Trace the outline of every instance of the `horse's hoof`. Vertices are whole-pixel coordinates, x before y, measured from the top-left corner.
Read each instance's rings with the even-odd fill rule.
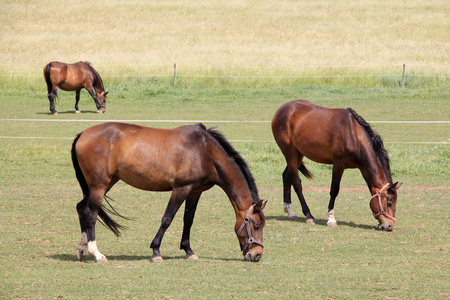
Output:
[[[186,254],[185,259],[192,260],[197,260],[199,259],[197,255],[193,254],[189,255],[187,255]]]
[[[81,114],[81,111],[80,110],[76,110],[75,113],[77,114]]]
[[[98,263],[107,263],[108,261],[106,257],[104,256],[103,255],[100,259],[96,259],[95,262]]]
[[[97,113],[102,114],[104,112],[102,110],[98,110]]]
[[[289,217],[288,215],[288,220],[294,221],[298,221],[299,219],[300,218],[296,215],[290,215]]]
[[[84,249],[80,248],[77,248],[76,253],[76,254],[78,261],[82,261],[85,255],[84,254]]]
[[[306,221],[307,224],[316,225],[315,220],[314,218],[307,218]]]
[[[52,115],[58,115],[58,112],[54,111],[56,112],[52,112]]]
[[[151,262],[163,262],[163,260],[162,256],[158,255],[155,256],[154,254],[150,259]]]
[[[337,223],[338,222],[328,222],[327,225],[329,228],[334,228],[338,226]]]

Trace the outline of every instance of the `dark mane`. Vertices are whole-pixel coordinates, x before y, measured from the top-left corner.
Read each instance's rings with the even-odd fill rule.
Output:
[[[101,91],[105,91],[102,79],[100,75],[98,73],[92,66],[90,62],[86,61],[84,63],[88,65],[92,71],[96,74],[97,78],[94,82],[95,85],[99,84],[101,89],[103,90]]]
[[[351,108],[346,108],[351,114],[356,121],[363,127],[368,134],[372,141],[373,148],[384,171],[388,182],[392,184],[392,179],[390,167],[390,161],[388,155],[381,138],[371,127],[369,123],[368,123],[359,115]]]
[[[252,198],[253,205],[260,201],[257,188],[254,177],[250,171],[250,169],[245,161],[239,153],[239,152],[234,149],[232,145],[228,142],[222,133],[218,131],[213,128],[206,129],[206,127],[202,124],[197,124],[202,128],[220,144],[229,156],[233,158],[236,163],[239,167],[247,182]]]

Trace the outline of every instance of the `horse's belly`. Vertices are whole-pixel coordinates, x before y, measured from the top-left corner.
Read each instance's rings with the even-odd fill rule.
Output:
[[[119,172],[118,176],[121,180],[133,187],[144,190],[151,191],[168,191],[172,190],[172,186],[170,181],[146,175],[141,177],[138,173],[132,174],[120,174]]]
[[[318,148],[311,148],[307,150],[301,150],[300,148],[300,153],[309,159],[315,162],[325,164],[333,164],[334,162],[333,158],[330,152],[325,150],[325,151],[322,150]]]
[[[83,86],[81,85],[75,85],[65,82],[64,82],[59,85],[60,90],[61,89],[67,91],[74,91],[79,89]]]

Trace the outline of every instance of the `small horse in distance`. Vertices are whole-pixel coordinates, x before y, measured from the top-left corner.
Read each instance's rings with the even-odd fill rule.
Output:
[[[44,75],[47,86],[48,93],[48,97],[50,104],[50,110],[53,115],[57,115],[54,104],[54,100],[57,95],[58,88],[67,91],[76,91],[75,113],[80,113],[78,106],[80,98],[80,92],[82,88],[85,88],[89,93],[95,102],[97,109],[97,113],[104,113],[106,109],[106,97],[108,93],[105,91],[102,79],[95,69],[93,68],[89,62],[79,62],[72,64],[68,64],[61,62],[54,61],[46,65],[44,69]]]
[[[339,193],[340,183],[344,170],[348,168],[358,168],[366,182],[371,193],[370,207],[374,216],[379,221],[378,228],[382,230],[390,231],[394,229],[397,198],[396,190],[403,184],[397,182],[393,184],[390,168],[390,161],[380,136],[374,132],[369,124],[351,108],[343,109],[333,109],[320,106],[305,100],[295,100],[282,105],[276,112],[272,120],[272,131],[276,142],[284,155],[287,165],[282,175],[283,185],[284,211],[288,213],[288,218],[292,220],[298,219],[291,206],[291,186],[293,186],[302,206],[302,211],[306,218],[307,223],[315,224],[315,220],[311,213],[303,195],[298,170],[307,178],[312,179],[312,174],[308,171],[302,159],[306,157],[318,163],[333,164],[327,225],[333,227],[337,225],[334,213],[335,200]]]
[[[93,126],[78,134],[73,143],[71,152],[74,169],[83,193],[83,199],[76,205],[81,228],[81,247],[77,249],[77,256],[80,261],[88,254],[95,256],[96,263],[107,261],[106,257],[98,251],[96,242],[95,225],[97,218],[119,237],[122,227],[106,213],[109,212],[121,217],[112,206],[106,207],[102,203],[104,198],[109,205],[107,193],[120,179],[135,188],[150,191],[172,191],[167,207],[161,221],[160,227],[150,246],[154,250],[150,260],[154,262],[162,261],[160,246],[164,235],[181,205],[185,200],[184,224],[180,248],[186,252],[185,259],[198,259],[190,245],[190,232],[198,202],[202,193],[217,184],[222,188],[230,200],[236,216],[235,231],[245,260],[255,262],[259,261],[263,254],[263,228],[265,224],[265,217],[262,211],[266,203],[259,199],[258,192],[254,179],[246,162],[219,131],[207,128],[202,124],[184,126],[173,129],[161,129],[114,122]]]

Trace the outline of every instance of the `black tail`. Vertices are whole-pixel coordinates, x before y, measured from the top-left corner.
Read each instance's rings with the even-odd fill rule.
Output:
[[[104,199],[105,199],[109,207],[102,205],[99,210],[98,215],[100,217],[99,222],[110,229],[116,236],[120,236],[121,234],[120,230],[126,228],[112,219],[107,213],[107,212],[125,219],[127,218],[119,214],[113,207],[107,199],[113,200],[105,195]],[[82,171],[79,165],[75,148],[78,141],[82,134],[83,133],[79,133],[76,137],[73,142],[71,152],[73,166],[75,170],[76,176],[82,190],[83,194],[83,200],[77,205],[81,205],[83,209],[88,204],[89,194],[89,187]]]
[[[309,179],[313,179],[313,175],[309,172],[303,162],[302,162],[299,168],[299,170],[305,177]]]
[[[232,145],[228,142],[223,134],[213,128],[206,129],[206,127],[202,124],[197,124],[202,128],[212,137],[219,143],[229,156],[233,158],[233,159],[239,167],[246,180],[252,197],[253,203],[257,203],[260,201],[257,188],[254,177],[250,171],[250,169],[245,161],[239,153],[239,152],[234,149]]]
[[[45,71],[45,79],[47,86],[48,94],[50,94],[52,90],[53,86],[50,78],[51,64],[50,62],[49,64],[47,64]]]

